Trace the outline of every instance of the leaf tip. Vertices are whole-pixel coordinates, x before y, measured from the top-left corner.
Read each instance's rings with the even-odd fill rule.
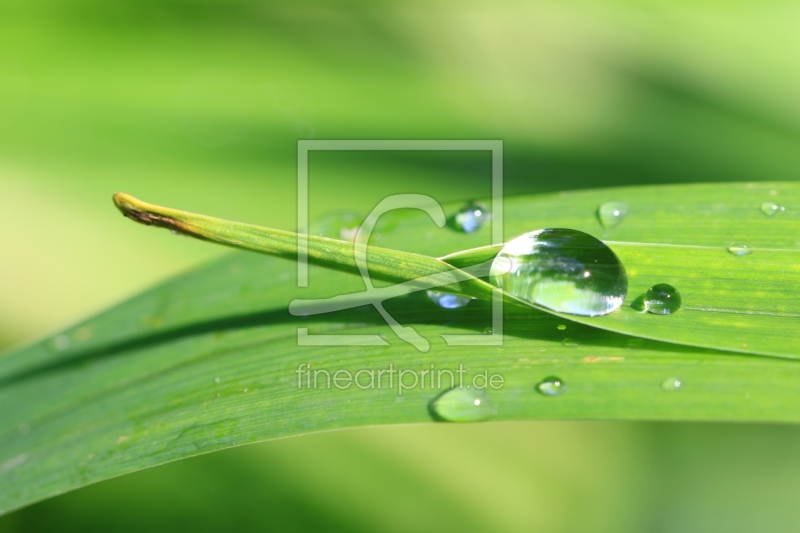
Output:
[[[156,226],[178,231],[184,232],[183,226],[176,220],[170,210],[143,202],[128,194],[121,192],[115,192],[112,198],[115,205],[125,217],[143,224]]]

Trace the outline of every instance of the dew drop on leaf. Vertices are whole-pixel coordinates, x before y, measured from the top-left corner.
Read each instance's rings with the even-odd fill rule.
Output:
[[[67,350],[70,346],[70,341],[68,335],[62,334],[57,336],[53,339],[53,343],[56,349],[60,351]]]
[[[553,376],[546,378],[537,385],[537,390],[541,393],[547,396],[557,396],[564,393],[566,391],[566,387],[564,383],[560,378]]]
[[[361,223],[362,223],[364,218],[352,212],[334,212],[322,216],[313,222],[311,230],[313,234],[325,237],[349,241],[354,241]]]
[[[601,241],[585,233],[570,229],[557,228],[539,230],[524,234],[506,243],[493,262],[490,273],[492,283],[503,289],[514,297],[555,311],[584,316],[596,316],[610,313],[621,306],[627,293],[628,283],[624,267],[612,250]]]
[[[472,298],[448,293],[434,290],[428,290],[427,295],[430,300],[437,305],[445,309],[454,309],[461,308],[469,304]]]
[[[771,217],[780,212],[785,210],[785,208],[779,204],[771,201],[766,201],[761,204],[760,209],[765,215]]]
[[[562,345],[566,347],[575,347],[579,346],[579,343],[575,340],[571,338],[566,338],[562,340]]]
[[[454,223],[457,228],[467,233],[471,233],[480,229],[491,217],[491,215],[486,205],[480,202],[470,202],[461,208],[458,213],[454,216]]]
[[[559,324],[558,326],[557,324],[557,329],[561,331],[563,331],[567,329],[567,325],[563,324]]]
[[[668,377],[662,382],[661,386],[662,390],[667,392],[671,392],[679,390],[682,386],[682,382],[679,378],[675,377]]]
[[[738,256],[744,256],[753,253],[753,247],[749,243],[742,241],[737,241],[732,243],[727,247],[727,251],[733,255]]]
[[[443,420],[454,422],[475,422],[489,419],[496,414],[496,409],[486,390],[481,389],[453,388],[441,394],[432,401],[430,407],[435,416]]]
[[[620,224],[628,212],[628,206],[625,202],[617,201],[610,201],[602,204],[598,207],[597,214],[598,219],[603,227],[607,229],[610,229]]]
[[[644,305],[647,312],[655,314],[665,315],[673,313],[677,311],[681,308],[681,297],[676,288],[668,284],[663,283],[654,285],[647,291],[644,301]]]

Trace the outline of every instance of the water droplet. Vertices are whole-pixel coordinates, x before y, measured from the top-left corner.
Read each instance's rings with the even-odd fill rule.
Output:
[[[364,218],[352,212],[336,212],[324,215],[314,222],[312,231],[314,234],[326,237],[350,241],[355,241],[358,230]]]
[[[628,212],[628,206],[625,202],[617,201],[610,201],[602,204],[598,207],[597,214],[598,219],[603,227],[607,229],[610,229],[620,224]]]
[[[562,340],[562,345],[566,347],[575,347],[579,346],[579,343],[575,340],[571,338],[566,338]]]
[[[54,345],[57,349],[62,351],[68,349],[70,346],[70,341],[67,335],[62,334],[55,337],[53,341]]]
[[[557,324],[557,329],[561,331],[563,331],[567,329],[567,325],[563,324],[559,324],[558,326]]]
[[[480,229],[491,217],[491,215],[486,205],[479,202],[471,202],[462,207],[454,217],[455,224],[458,228],[467,233],[471,233]]]
[[[430,406],[435,416],[444,420],[454,422],[475,422],[489,419],[496,414],[496,409],[486,390],[481,389],[453,388],[443,393],[434,399]]]
[[[486,335],[492,335],[493,333],[493,328],[491,327],[487,327],[483,329],[483,333]]]
[[[220,378],[219,377],[215,377],[215,383],[219,383],[220,382]]]
[[[676,377],[668,377],[662,382],[661,386],[662,390],[669,392],[676,391],[682,387],[682,383],[680,379]]]
[[[655,284],[647,291],[644,301],[645,309],[649,312],[655,314],[665,315],[673,313],[679,310],[681,306],[681,297],[676,288],[668,284]]]
[[[463,307],[469,304],[472,298],[463,296],[456,295],[444,292],[432,290],[427,290],[427,295],[433,303],[441,307],[447,309],[454,309]]]
[[[543,394],[549,396],[558,396],[566,391],[566,387],[563,381],[557,377],[552,376],[546,378],[540,383],[537,386],[538,391]]]
[[[493,283],[515,297],[556,311],[583,316],[603,315],[618,309],[626,297],[628,283],[624,267],[612,250],[598,239],[577,230],[558,228],[539,230],[522,235],[507,243],[493,261],[490,274]]]
[[[727,251],[732,254],[736,256],[744,256],[753,253],[753,247],[749,243],[742,241],[737,241],[732,243],[727,247]]]
[[[766,201],[761,204],[760,209],[765,215],[771,217],[780,212],[785,210],[785,208],[779,204],[771,201]]]

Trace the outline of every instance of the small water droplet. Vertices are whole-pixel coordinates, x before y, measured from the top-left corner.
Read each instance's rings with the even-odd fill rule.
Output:
[[[737,241],[732,243],[727,247],[727,251],[732,254],[736,256],[744,256],[753,253],[753,247],[748,243],[744,241]]]
[[[432,290],[426,291],[427,295],[432,302],[441,307],[447,309],[454,309],[463,307],[467,305],[471,302],[472,298],[463,296],[456,295],[444,292]]]
[[[679,378],[675,377],[668,377],[662,382],[661,387],[663,391],[670,392],[679,390],[682,386],[682,382]]]
[[[786,209],[779,204],[771,201],[766,201],[761,204],[760,209],[765,215],[771,217],[780,212],[784,211]]]
[[[482,389],[475,389],[455,388],[444,392],[433,400],[430,406],[436,417],[450,422],[475,422],[489,419],[496,414],[496,409],[491,399],[486,391]]]
[[[467,233],[471,233],[480,229],[491,217],[491,215],[486,205],[480,202],[470,202],[461,208],[458,213],[454,216],[454,220],[456,227]]]
[[[493,333],[493,328],[491,327],[487,327],[483,329],[483,333],[486,335],[492,335]]]
[[[57,349],[62,351],[68,349],[70,346],[70,341],[68,336],[64,334],[56,336],[53,341],[54,345]]]
[[[566,347],[575,347],[579,346],[579,343],[575,340],[571,338],[566,338],[562,340],[562,345]]]
[[[655,284],[647,291],[644,301],[645,309],[650,313],[664,315],[670,314],[679,310],[681,306],[681,297],[676,288],[668,284]]]
[[[566,387],[564,383],[560,378],[553,376],[546,378],[537,385],[537,390],[541,393],[547,396],[557,396],[564,393],[566,391]]]
[[[557,329],[561,331],[563,331],[567,329],[567,325],[563,324],[559,324],[558,326],[557,324]]]
[[[506,243],[493,262],[490,274],[493,283],[515,297],[556,311],[583,316],[594,316],[607,314],[619,308],[626,296],[628,285],[624,267],[612,250],[602,242],[588,234],[570,229],[557,228],[539,230],[525,234]]]
[[[219,383],[220,382],[220,378],[219,377],[215,377],[215,383]]]
[[[610,229],[620,224],[628,212],[628,206],[625,202],[617,201],[610,201],[602,204],[598,207],[597,214],[598,219],[603,227],[607,229]]]
[[[324,215],[314,222],[312,230],[314,234],[326,237],[350,241],[355,241],[356,236],[360,226],[363,221],[363,217],[351,212],[337,212]]]

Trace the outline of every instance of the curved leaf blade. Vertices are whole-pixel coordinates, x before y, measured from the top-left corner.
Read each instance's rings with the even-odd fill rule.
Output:
[[[246,443],[316,431],[375,424],[431,422],[427,404],[441,389],[413,387],[399,394],[398,388],[297,388],[297,370],[304,362],[316,369],[379,370],[390,365],[409,370],[469,368],[470,376],[484,371],[504,376],[504,387],[490,392],[499,409],[496,419],[626,419],[766,421],[797,422],[800,417],[800,369],[794,360],[747,356],[639,339],[575,323],[533,308],[506,307],[504,346],[448,348],[440,334],[481,334],[490,321],[489,305],[482,301],[452,312],[438,308],[417,293],[387,302],[387,309],[401,324],[412,326],[433,344],[427,354],[397,340],[374,309],[362,308],[306,318],[290,316],[287,305],[296,298],[323,298],[364,289],[360,276],[312,267],[309,289],[295,289],[295,265],[288,260],[238,252],[227,258],[170,281],[43,342],[0,357],[0,504],[2,512],[93,482],[189,456]],[[639,194],[635,188],[543,197],[508,200],[506,230],[519,233],[546,226],[569,226],[603,236],[587,208],[602,198]],[[481,245],[482,236],[446,232],[421,239],[432,223],[412,213],[397,213],[394,226],[380,236],[386,246],[436,257]],[[297,346],[298,326],[317,334],[371,333],[385,336],[388,347]],[[630,219],[606,238],[625,241],[639,230],[643,239],[658,242],[676,238],[667,231],[640,223],[622,231]],[[543,397],[534,386],[549,374],[561,377],[570,389],[558,398]],[[759,241],[743,234],[757,247],[786,247],[787,234],[774,234]],[[712,246],[726,230],[710,227],[700,245]],[[669,377],[681,378],[682,388],[666,393],[660,385]],[[680,194],[680,187],[647,190],[649,197]],[[721,188],[709,186],[690,191],[697,199]],[[565,336],[578,343],[563,343]]]

